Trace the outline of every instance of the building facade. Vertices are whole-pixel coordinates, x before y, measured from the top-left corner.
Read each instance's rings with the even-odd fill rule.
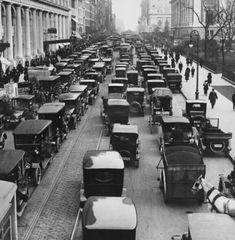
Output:
[[[171,0],[171,14],[172,14],[171,18],[172,20],[171,25],[171,29],[175,37],[183,37],[188,36],[193,29],[197,30],[202,38],[204,38],[205,33],[204,29],[199,21],[199,18],[204,24],[206,21],[206,14],[207,16],[206,9],[208,12],[211,8],[211,12],[219,7],[219,0],[206,0],[206,1],[202,0]],[[216,25],[212,25],[209,30],[209,35],[213,35],[216,30]],[[206,8],[204,7],[203,2],[204,1],[205,3]],[[194,13],[196,11],[197,15]]]
[[[145,32],[152,32],[157,29],[162,32],[166,30],[166,29],[170,29],[171,21],[171,6],[169,1],[161,0],[142,0],[141,5],[141,16],[139,20],[139,27],[140,31]]]
[[[9,61],[20,61],[31,58],[33,56],[43,54],[44,51],[43,46],[43,41],[48,40],[52,40],[68,38],[71,35],[70,30],[70,0],[0,0],[0,17],[0,36],[1,42],[8,42],[11,46],[5,50],[3,54]],[[57,29],[51,32],[49,29]]]

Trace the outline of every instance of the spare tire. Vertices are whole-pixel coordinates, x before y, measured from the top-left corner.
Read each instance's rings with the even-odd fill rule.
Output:
[[[131,101],[130,107],[131,108],[129,108],[131,113],[133,114],[137,114],[141,112],[141,104],[138,102],[137,101],[133,101],[132,103]]]

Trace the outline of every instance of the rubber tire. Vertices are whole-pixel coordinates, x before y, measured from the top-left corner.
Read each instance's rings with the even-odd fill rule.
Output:
[[[40,166],[36,168],[35,167],[33,174],[33,184],[34,186],[38,186],[40,184],[42,175],[41,167]]]

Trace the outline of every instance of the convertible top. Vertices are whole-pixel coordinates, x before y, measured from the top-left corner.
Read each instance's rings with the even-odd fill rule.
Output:
[[[41,120],[26,120],[21,122],[16,128],[13,132],[13,135],[35,135],[39,134],[43,131],[49,126],[51,125],[52,121],[50,120],[45,120],[39,119]]]
[[[176,145],[174,146],[167,146],[165,149],[164,153],[166,160],[169,165],[173,164],[174,165],[186,165],[203,164],[203,161],[200,153],[198,149],[198,148],[188,145]]]
[[[203,99],[188,99],[187,98],[186,103],[193,104],[198,104],[196,103],[201,104],[207,104],[207,101]]]
[[[138,71],[136,70],[128,70],[127,73],[127,75],[131,74],[135,74],[138,75]]]
[[[86,229],[95,230],[134,230],[137,225],[137,215],[135,206],[130,198],[124,197],[89,197],[85,204],[83,211],[83,217],[82,219],[83,225]],[[103,213],[108,211],[108,215]]]
[[[117,105],[125,106],[129,106],[129,102],[128,104],[127,100],[123,99],[108,99],[108,103],[106,103],[110,106],[119,106]]]
[[[25,153],[23,150],[1,150],[0,153],[0,176],[5,176],[11,172],[16,166],[23,157]]]
[[[189,120],[187,119],[189,118],[178,116],[162,116],[162,122],[165,123],[188,123],[190,124]]]
[[[61,102],[58,103],[58,102],[54,103],[47,103],[40,107],[38,111],[38,114],[53,114],[57,113],[62,110],[65,106],[65,103]]]
[[[114,133],[115,135],[115,133],[136,134],[138,135],[138,126],[136,125],[128,125],[116,123],[113,126],[112,133]]]
[[[143,92],[146,90],[144,88],[140,87],[128,87],[126,91],[129,92]]]
[[[81,95],[81,91],[80,93],[74,93],[68,92],[70,93],[64,93],[59,95],[59,101],[64,101],[75,100]]]
[[[71,85],[69,89],[70,92],[82,92],[89,87],[86,86],[88,85],[83,85],[77,84],[75,85]]]
[[[15,97],[11,98],[14,100],[18,100],[16,99],[23,100],[30,100],[34,99],[35,96],[33,95],[29,95],[25,94],[27,95],[19,95]]]
[[[154,88],[153,91],[152,96],[153,98],[157,97],[155,98],[162,97],[167,97],[172,98],[173,96],[173,95],[170,89],[168,88]]]

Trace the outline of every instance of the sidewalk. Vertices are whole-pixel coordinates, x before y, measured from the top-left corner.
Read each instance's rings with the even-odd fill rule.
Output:
[[[225,132],[232,132],[233,136],[231,140],[231,146],[232,150],[230,154],[233,159],[235,156],[235,126],[234,122],[235,118],[235,111],[233,111],[233,106],[231,101],[215,89],[218,96],[214,109],[211,108],[211,105],[208,99],[209,93],[213,87],[220,86],[220,89],[228,89],[232,92],[235,92],[231,88],[235,90],[234,86],[222,78],[222,74],[215,74],[211,72],[212,76],[212,86],[209,88],[207,97],[204,95],[203,86],[204,81],[207,79],[208,70],[199,66],[199,79],[198,83],[199,95],[199,99],[203,99],[207,100],[207,116],[211,118],[219,118],[219,125],[221,130]],[[190,74],[190,79],[186,82],[184,77],[184,73],[186,68],[186,58],[181,55],[180,59],[183,64],[182,77],[182,93],[186,99],[195,99],[196,81],[196,70],[193,79]],[[196,64],[194,61],[192,66],[196,69]],[[171,59],[168,59],[170,64]],[[178,66],[176,63],[176,69]],[[226,96],[230,98],[232,96]]]

